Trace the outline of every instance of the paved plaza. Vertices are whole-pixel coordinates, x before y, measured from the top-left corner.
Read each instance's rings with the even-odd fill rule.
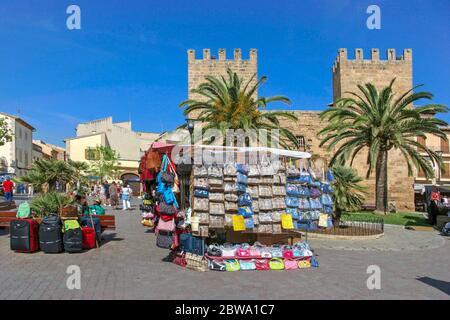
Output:
[[[140,224],[139,211],[128,212],[115,211],[117,228],[115,232],[105,232],[102,247],[78,254],[46,254],[39,252],[32,254],[15,253],[9,250],[9,233],[0,229],[0,299],[269,299],[450,299],[450,239],[442,237],[433,231],[410,231],[399,228],[386,228],[386,237],[370,241],[327,240],[309,239],[321,264],[320,268],[288,271],[210,272],[202,273],[191,271],[163,261],[168,251],[156,247],[154,235]],[[70,265],[79,265],[81,272],[81,289],[69,290],[65,284],[69,275],[65,272]],[[366,283],[369,276],[366,272],[369,265],[378,265],[381,270],[381,290],[369,290]]]

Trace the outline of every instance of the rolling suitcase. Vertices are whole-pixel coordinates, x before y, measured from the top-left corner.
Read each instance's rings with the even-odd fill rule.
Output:
[[[80,223],[84,228],[84,226],[94,228],[97,238],[100,244],[101,238],[101,236],[102,232],[100,219],[98,217],[92,216],[92,220],[91,222],[91,217],[87,215],[80,217]],[[95,225],[92,225],[92,221],[93,223]]]
[[[94,228],[84,226],[86,227],[82,227],[82,245],[83,249],[90,249],[95,248],[96,235],[95,232]]]
[[[48,253],[59,253],[63,251],[62,230],[62,224],[59,216],[55,215],[44,217],[39,227],[39,240],[40,248],[43,252]]]
[[[82,243],[83,237],[81,228],[77,220],[66,220],[64,223],[64,228],[63,243],[65,251],[71,253],[75,252],[79,252],[83,250]]]
[[[18,252],[22,252],[29,253],[39,250],[38,233],[39,225],[35,220],[31,219],[17,219],[10,222],[10,246],[11,250]]]

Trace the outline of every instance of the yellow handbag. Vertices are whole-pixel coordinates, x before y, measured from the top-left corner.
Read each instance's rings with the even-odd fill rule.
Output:
[[[298,266],[300,269],[305,268],[310,268],[311,266],[311,264],[309,260],[301,260],[298,262]]]
[[[148,227],[153,227],[154,225],[152,221],[153,220],[147,219],[143,219],[141,222],[143,226]]]
[[[245,224],[244,217],[239,215],[233,215],[232,220],[233,226],[233,230],[236,231],[245,231],[246,229]]]
[[[319,221],[318,226],[321,227],[327,228],[328,226],[328,215],[326,214],[320,214],[319,219]]]
[[[281,215],[281,220],[282,228],[285,229],[294,229],[293,221],[292,216],[293,215],[289,214],[284,213],[282,214]]]

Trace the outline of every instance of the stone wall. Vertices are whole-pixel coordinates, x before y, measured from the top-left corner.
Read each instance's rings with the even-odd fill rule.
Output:
[[[219,49],[218,54],[218,58],[211,55],[210,49],[203,49],[203,59],[196,59],[195,49],[188,49],[188,99],[203,99],[203,97],[190,91],[205,82],[205,77],[210,75],[215,76],[224,76],[226,79],[228,67],[229,68],[240,75],[245,81],[249,81],[254,74],[257,74],[257,49],[251,49],[250,51],[248,60],[243,60],[241,49],[234,49],[233,55],[233,59],[227,59],[225,49]],[[251,84],[256,84],[257,78],[255,77]],[[255,93],[255,97],[257,97],[257,93]]]

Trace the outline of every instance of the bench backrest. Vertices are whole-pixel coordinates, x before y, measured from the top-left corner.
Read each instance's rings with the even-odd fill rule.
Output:
[[[97,215],[99,216],[95,216],[100,219],[100,221],[102,228],[106,229],[115,230],[115,216],[113,215]],[[8,227],[10,226],[10,222],[16,218],[16,216],[17,212],[0,212],[0,227]]]

